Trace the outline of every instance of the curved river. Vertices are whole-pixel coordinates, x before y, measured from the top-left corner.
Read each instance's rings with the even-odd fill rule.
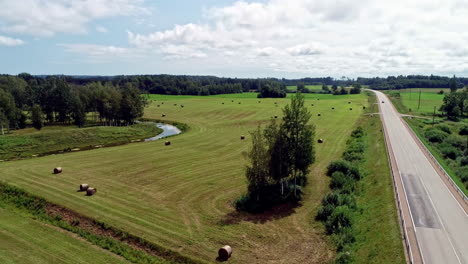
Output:
[[[163,130],[163,132],[154,137],[152,137],[144,140],[146,141],[144,142],[157,140],[171,136],[180,134],[182,131],[176,127],[172,125],[160,123],[156,123],[156,126],[161,129]]]

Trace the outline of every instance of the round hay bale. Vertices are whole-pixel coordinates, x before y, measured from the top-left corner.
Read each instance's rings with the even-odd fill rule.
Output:
[[[277,103],[278,102],[274,102],[275,106]]]
[[[324,142],[324,140],[322,139],[318,139],[318,143],[320,143],[320,144]]]
[[[258,101],[258,103],[261,103],[261,101]]]
[[[157,107],[160,107],[160,105],[157,105]]]
[[[181,105],[181,108],[184,108],[184,105]]]
[[[348,103],[349,104],[351,104],[350,100]]]
[[[164,102],[160,103],[163,104],[164,104]]]
[[[241,104],[241,102],[237,103],[240,104]]]
[[[366,108],[366,106],[363,106],[364,111]]]
[[[240,138],[242,139],[240,140],[245,140],[245,136],[243,135],[242,134]]]
[[[174,106],[177,106],[177,104],[174,104]]]
[[[164,114],[162,114],[162,117],[166,117],[166,115]]]
[[[319,116],[321,116],[320,112],[317,116],[321,117]]]
[[[311,106],[314,106],[314,104],[311,104]]]
[[[54,174],[58,174],[63,172],[63,169],[60,167],[56,167],[55,169],[54,167],[54,171],[53,169]]]
[[[333,108],[332,106],[332,110],[335,110],[334,106]]]
[[[222,102],[223,105],[226,103]]]
[[[317,98],[318,101],[321,99]]]
[[[79,190],[82,192],[85,191],[89,189],[89,185],[87,184],[82,184],[79,186]]]
[[[351,107],[350,110],[353,110]]]
[[[231,257],[232,253],[232,248],[228,245],[226,245],[224,246],[218,250],[218,255],[221,260],[227,260]]]
[[[165,144],[165,146],[167,146],[171,145],[171,142],[170,141],[166,141]]]
[[[231,100],[231,102],[234,102],[234,100]]]
[[[279,117],[276,115],[273,117],[276,119]]]
[[[95,194],[96,194],[97,190],[96,188],[89,188],[86,190],[86,194],[87,196],[91,196]]]

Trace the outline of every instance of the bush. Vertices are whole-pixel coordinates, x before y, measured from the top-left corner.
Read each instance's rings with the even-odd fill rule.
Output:
[[[459,132],[459,135],[468,135],[468,125],[464,125],[464,127],[463,125]]]
[[[352,165],[348,162],[343,160],[336,160],[331,163],[327,168],[327,175],[330,176],[335,172],[338,171],[357,180],[360,180],[361,176],[361,173],[360,173],[358,168]]]
[[[353,260],[352,256],[351,256],[350,252],[340,252],[337,256],[335,262],[337,264],[347,264],[352,262]]]
[[[360,138],[364,136],[364,132],[363,128],[359,126],[360,127],[358,127],[351,133],[351,137],[356,138]]]
[[[350,244],[354,243],[356,239],[352,229],[350,228],[345,228],[339,233],[334,235],[333,237],[333,241],[334,241],[338,251],[341,252],[348,249]]]
[[[446,134],[451,134],[451,130],[449,126],[445,125],[437,125],[436,128],[442,131],[448,133]]]
[[[443,142],[451,145],[455,147],[460,150],[464,150],[466,147],[466,139],[465,141],[462,137],[454,135],[449,135]]]
[[[458,149],[451,145],[446,143],[442,143],[439,148],[444,157],[449,159],[456,160],[459,155],[460,155],[460,151]]]
[[[340,202],[341,198],[339,192],[335,191],[330,193],[329,193],[324,197],[322,201],[322,205],[326,206],[329,205],[336,207],[340,205]]]
[[[351,152],[347,151],[343,153],[343,159],[350,162],[358,162],[363,160],[364,158],[364,157],[363,153],[355,152]]]
[[[467,183],[468,181],[468,166],[461,166],[463,167],[459,167],[456,171],[456,174],[460,179],[463,183]]]
[[[352,213],[350,209],[346,206],[338,206],[333,212],[328,219],[325,225],[327,233],[330,234],[335,234],[340,232],[344,230],[344,229],[351,228],[352,226]]]
[[[430,128],[425,131],[424,136],[431,142],[436,143],[440,143],[444,141],[444,140],[448,135],[447,133],[442,131],[438,129]]]
[[[460,161],[460,166],[467,166],[468,164],[468,157],[466,156],[465,156],[461,158]]]
[[[354,141],[350,143],[349,144],[347,148],[346,152],[354,152],[363,153],[365,150],[365,144],[363,142],[359,141]]]
[[[355,183],[354,179],[345,175],[341,172],[337,171],[332,174],[331,178],[330,188],[333,189],[338,189],[342,192],[340,193],[345,193],[349,194],[352,193],[355,189]]]
[[[335,208],[333,205],[327,205],[325,206],[321,206],[318,210],[316,217],[316,220],[322,221],[326,221],[328,218],[333,212]]]

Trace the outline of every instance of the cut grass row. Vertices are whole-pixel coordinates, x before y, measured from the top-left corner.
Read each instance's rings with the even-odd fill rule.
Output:
[[[30,128],[16,131],[10,135],[0,136],[0,160],[6,160],[32,157],[34,155],[40,155],[62,151],[66,152],[76,148],[92,147],[98,145],[117,145],[129,143],[133,140],[139,140],[151,137],[163,132],[153,124],[137,124],[129,127],[99,127],[81,128],[62,126],[45,127],[40,131]]]
[[[288,103],[289,99],[262,99],[260,104],[254,95],[248,98],[218,96],[162,99],[156,96],[145,113],[146,118],[160,119],[163,112],[167,119],[186,123],[191,127],[188,132],[171,139],[172,145],[167,147],[159,141],[142,144],[133,144],[8,163],[0,163],[1,179],[51,201],[155,243],[184,254],[214,262],[219,247],[225,244],[231,245],[235,252],[230,263],[258,263],[277,262],[302,263],[306,262],[321,263],[330,261],[334,257],[334,252],[324,236],[321,224],[311,222],[322,197],[328,190],[328,180],[323,174],[331,160],[338,158],[344,149],[347,136],[362,113],[362,106],[368,106],[366,95],[335,96],[329,95],[306,95],[307,104],[313,114],[312,122],[317,126],[317,136],[324,139],[325,143],[317,146],[318,161],[312,166],[303,206],[295,208],[280,208],[276,211],[254,216],[236,212],[232,205],[233,201],[245,191],[246,185],[244,174],[245,160],[242,153],[249,148],[249,138],[242,142],[238,136],[247,134],[259,124],[264,124],[274,115],[282,116],[281,108]],[[96,196],[88,197],[76,192],[77,185],[86,182],[100,189]],[[51,167],[64,166],[64,174],[50,175]],[[173,103],[184,104],[186,108],[176,107]],[[347,102],[351,101],[352,112]]]

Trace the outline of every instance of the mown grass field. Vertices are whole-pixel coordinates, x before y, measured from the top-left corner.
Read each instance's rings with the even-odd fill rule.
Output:
[[[412,88],[414,89],[409,89],[395,90],[389,91],[389,93],[396,92],[400,93],[401,99],[401,104],[403,105],[403,109],[400,107],[399,111],[403,110],[407,112],[418,113],[429,115],[432,115],[434,112],[434,105],[436,108],[436,114],[440,114],[439,109],[443,102],[444,94],[438,94],[439,90],[444,90],[445,94],[449,92],[449,89],[435,89],[421,88],[421,102],[419,106],[419,88]]]
[[[145,113],[146,118],[163,119],[187,123],[191,128],[184,134],[171,138],[172,146],[166,146],[160,141],[140,143],[24,160],[0,163],[1,180],[83,214],[97,219],[158,244],[180,252],[210,261],[215,261],[218,247],[229,243],[235,251],[229,263],[324,263],[333,259],[334,251],[324,234],[322,224],[313,220],[323,195],[328,191],[329,178],[324,175],[325,168],[333,160],[339,158],[352,129],[368,103],[366,95],[335,96],[331,95],[307,94],[307,105],[313,114],[312,122],[317,126],[316,138],[323,138],[325,143],[316,145],[317,162],[312,166],[303,206],[295,208],[279,208],[275,211],[253,216],[236,212],[231,203],[246,190],[244,170],[246,163],[243,153],[247,151],[250,145],[249,132],[255,129],[258,124],[264,124],[275,115],[282,116],[281,108],[289,103],[289,99],[257,99],[254,94],[202,97],[151,96],[152,101]],[[98,195],[87,197],[76,191],[80,183],[87,183],[98,188]],[[62,166],[65,172],[57,175],[51,174],[52,168]],[[247,135],[246,141],[240,141],[240,135]]]
[[[44,224],[9,208],[5,208],[0,205],[0,213],[1,217],[0,224],[0,257],[1,263],[7,264],[20,263],[25,264],[30,263],[32,264],[51,263],[129,263],[118,256],[108,252],[85,241],[68,232],[62,231],[55,227]]]
[[[129,127],[101,127],[79,128],[72,126],[47,126],[39,131],[33,128],[28,128],[15,131],[8,135],[0,136],[0,160],[16,159],[21,158],[28,158],[46,153],[62,151],[69,151],[73,149],[87,147],[93,147],[97,145],[105,145],[109,144],[116,145],[128,143],[134,140],[139,140],[148,138],[157,135],[163,131],[152,124],[137,124]]]

